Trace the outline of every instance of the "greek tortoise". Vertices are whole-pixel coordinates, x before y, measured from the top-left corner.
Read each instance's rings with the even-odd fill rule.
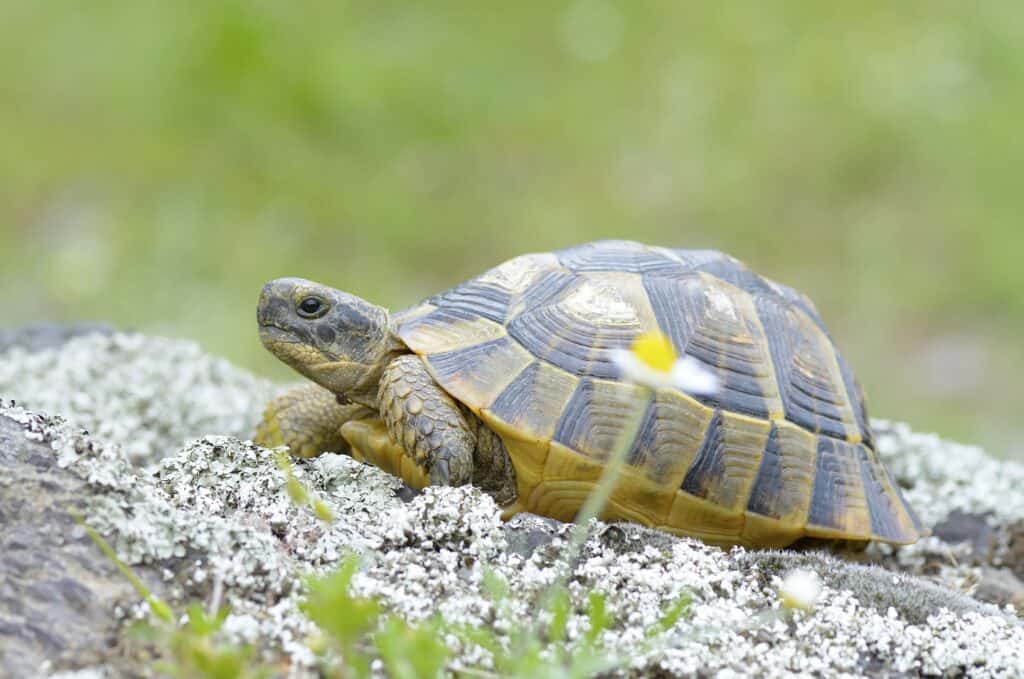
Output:
[[[474,483],[491,494],[509,515],[522,510],[571,521],[595,483],[633,408],[645,407],[641,427],[630,449],[626,467],[601,517],[607,520],[627,520],[720,545],[784,546],[804,537],[851,542],[914,543],[925,531],[876,453],[862,392],[810,301],[800,293],[756,275],[735,259],[715,251],[675,250],[620,241],[590,243],[557,252],[522,255],[403,312],[392,314],[353,295],[293,277],[266,283],[258,305],[260,336],[268,350],[316,383],[281,396],[269,405],[256,439],[267,446],[288,444],[297,455],[314,455],[323,450],[345,451],[401,477],[411,486]],[[678,353],[696,358],[717,375],[720,387],[712,396],[692,396],[675,389],[646,390],[621,380],[610,354],[649,329],[665,333]]]

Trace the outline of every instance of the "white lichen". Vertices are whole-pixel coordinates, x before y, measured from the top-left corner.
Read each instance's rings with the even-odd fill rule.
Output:
[[[225,630],[240,641],[255,641],[267,653],[289,655],[294,676],[308,676],[314,658],[304,643],[316,631],[299,610],[305,574],[331,570],[348,550],[362,553],[362,568],[352,583],[357,594],[377,597],[386,607],[413,622],[440,613],[450,622],[490,627],[503,636],[537,616],[536,599],[558,575],[565,531],[546,522],[517,522],[515,530],[549,532],[530,549],[512,549],[512,535],[491,498],[472,487],[429,489],[406,505],[395,495],[400,483],[385,473],[336,454],[293,462],[295,475],[329,506],[338,520],[328,526],[290,501],[273,453],[244,440],[273,387],[202,354],[190,344],[137,336],[74,339],[61,350],[36,353],[9,352],[0,358],[0,393],[93,427],[89,436],[67,421],[0,404],[0,416],[15,418],[34,439],[49,442],[63,468],[88,480],[87,521],[111,539],[122,558],[133,564],[157,564],[174,572],[172,604],[209,596],[214,582],[223,583],[223,600],[232,610]],[[870,671],[1012,677],[1024,674],[1024,626],[1012,616],[916,578],[814,554],[719,549],[635,527],[601,526],[585,545],[568,585],[575,604],[568,626],[569,644],[577,643],[589,625],[583,610],[590,591],[604,594],[613,623],[600,642],[635,674],[742,676],[820,675],[860,676]],[[991,514],[995,522],[1024,520],[1022,466],[992,461],[979,451],[881,422],[879,449],[927,524],[957,509]],[[821,576],[821,594],[815,609],[779,616],[778,578],[795,568],[813,569]],[[644,634],[672,602],[691,596],[691,607],[653,644]],[[492,661],[486,650],[451,639],[460,667],[487,668]],[[507,597],[498,603],[487,593],[485,572],[506,583]],[[130,465],[127,448],[147,459],[167,456],[147,469]],[[948,548],[925,539],[909,556]],[[89,396],[71,399],[67,389]]]
[[[277,391],[275,386],[219,358],[209,356],[194,342],[123,333],[110,335],[94,334],[72,338],[60,348],[38,351],[17,347],[0,354],[0,397],[14,398],[22,405],[35,411],[64,416],[90,432],[95,440],[119,443],[130,461],[138,465],[151,463],[178,449],[187,440],[209,434],[225,434],[246,438],[253,430],[263,405]]]
[[[934,434],[913,432],[907,424],[875,420],[871,423],[877,435],[877,446],[880,457],[904,489],[905,496],[926,525],[933,525],[956,510],[971,514],[990,515],[993,523],[1003,524],[1024,519],[1024,473],[1024,464],[1012,461],[997,460],[987,455],[981,448],[947,441]]]

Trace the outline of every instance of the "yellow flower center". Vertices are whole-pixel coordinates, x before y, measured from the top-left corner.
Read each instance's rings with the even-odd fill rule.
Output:
[[[671,371],[677,359],[673,346],[669,338],[661,332],[653,331],[640,334],[632,343],[631,351],[638,359],[651,368],[657,371],[667,373]]]

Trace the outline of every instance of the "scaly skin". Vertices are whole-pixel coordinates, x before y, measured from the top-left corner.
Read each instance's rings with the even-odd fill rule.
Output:
[[[310,457],[326,451],[349,453],[362,460],[374,461],[415,487],[422,487],[428,475],[432,485],[459,485],[474,482],[504,505],[515,501],[516,491],[514,468],[501,438],[441,389],[427,371],[422,359],[414,354],[391,332],[388,312],[351,295],[302,279],[277,279],[264,286],[257,312],[262,342],[276,356],[318,384],[290,390],[269,403],[254,440],[265,447],[288,446],[294,455]],[[381,441],[385,427],[389,441]],[[415,464],[402,463],[402,456]]]
[[[473,468],[473,455],[476,445],[475,429],[452,398],[435,383],[418,356],[408,355],[395,358],[384,370],[379,385],[378,401],[381,419],[385,422],[392,439],[403,446],[407,454],[429,471],[432,485],[463,485],[471,480]]]
[[[310,384],[292,389],[276,397],[268,403],[254,439],[257,444],[270,448],[287,445],[295,456],[312,457],[327,451],[349,454],[350,446],[341,433],[341,426],[349,420],[366,418],[373,415],[371,410],[359,404],[339,404],[335,395],[318,385]]]

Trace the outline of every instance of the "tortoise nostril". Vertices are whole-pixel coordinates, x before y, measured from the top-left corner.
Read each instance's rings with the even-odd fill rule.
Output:
[[[282,295],[287,295],[287,290],[282,289],[281,281],[275,280],[265,284],[262,288],[257,305],[257,323],[262,326],[280,324],[285,318],[284,314],[289,306],[289,302]]]
[[[257,307],[257,321],[260,326],[269,324],[269,302],[266,295],[266,288],[264,288],[264,292],[260,298]]]

